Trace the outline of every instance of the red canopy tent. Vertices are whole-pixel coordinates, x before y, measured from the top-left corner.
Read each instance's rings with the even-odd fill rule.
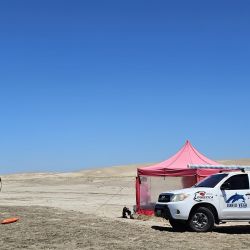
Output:
[[[198,164],[215,165],[219,165],[219,163],[209,159],[203,155],[194,148],[189,141],[186,141],[185,145],[174,155],[165,161],[159,163],[154,165],[142,168],[137,168],[136,189],[136,209],[137,213],[150,215],[153,214],[154,206],[160,192],[175,188],[182,188],[189,187],[193,185],[198,181],[214,173],[220,172],[218,169],[189,169],[187,164]],[[177,178],[171,178],[173,177],[179,177]]]

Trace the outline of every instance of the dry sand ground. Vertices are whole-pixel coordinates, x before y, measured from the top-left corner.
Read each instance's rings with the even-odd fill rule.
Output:
[[[19,222],[7,225],[0,225],[1,240],[0,249],[84,249],[193,249],[250,249],[250,225],[244,223],[235,227],[228,224],[217,227],[214,232],[201,234],[188,232],[180,233],[174,232],[167,222],[159,219],[151,219],[146,221],[140,220],[121,219],[121,210],[124,205],[132,207],[135,203],[134,179],[136,166],[118,167],[69,173],[47,174],[43,173],[7,175],[2,177],[3,183],[1,198],[1,218],[16,216],[21,217]],[[243,164],[248,165],[249,161],[245,160]]]

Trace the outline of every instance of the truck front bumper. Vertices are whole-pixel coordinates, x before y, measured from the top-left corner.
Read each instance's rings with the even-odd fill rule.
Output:
[[[192,204],[188,204],[181,201],[180,202],[176,202],[160,203],[156,203],[155,208],[155,216],[164,218],[170,220],[168,219],[183,220],[188,220],[190,211],[192,207]]]
[[[156,217],[161,217],[166,219],[170,219],[172,218],[168,205],[164,204],[156,204],[155,207],[154,212]]]

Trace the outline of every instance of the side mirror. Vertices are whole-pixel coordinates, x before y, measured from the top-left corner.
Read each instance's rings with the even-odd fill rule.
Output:
[[[231,188],[231,184],[228,182],[226,182],[222,184],[220,188],[222,190],[230,190]]]

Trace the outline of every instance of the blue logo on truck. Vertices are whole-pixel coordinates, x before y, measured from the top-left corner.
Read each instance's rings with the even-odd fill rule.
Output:
[[[238,194],[236,193],[230,197],[226,200],[227,206],[227,207],[234,208],[246,208],[247,206],[247,202],[246,204],[244,195]]]
[[[226,202],[227,203],[235,203],[236,201],[243,200],[241,201],[245,203],[245,200],[244,195],[241,195],[236,193],[236,194],[230,197]]]

